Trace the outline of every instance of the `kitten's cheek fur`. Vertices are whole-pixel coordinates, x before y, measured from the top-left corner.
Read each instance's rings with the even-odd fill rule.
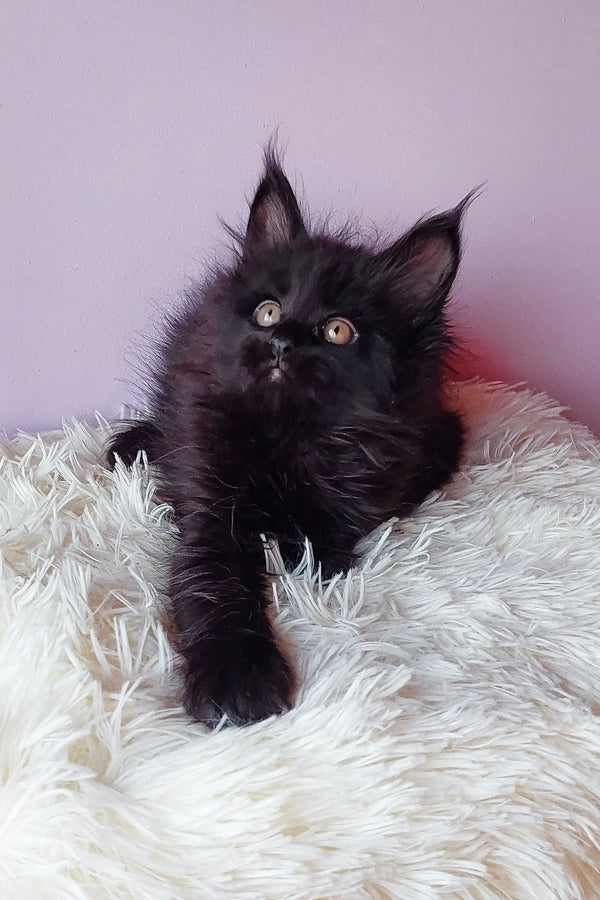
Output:
[[[196,650],[193,656],[188,658],[184,692],[184,708],[192,718],[214,728],[226,715],[228,724],[244,726],[287,711],[291,707],[294,688],[294,678],[289,664],[271,638],[256,634],[244,636],[224,645],[210,642]]]

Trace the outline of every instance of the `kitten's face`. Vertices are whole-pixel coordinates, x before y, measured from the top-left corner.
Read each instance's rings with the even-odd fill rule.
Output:
[[[215,308],[217,337],[214,359],[216,381],[230,391],[242,393],[265,409],[291,408],[313,413],[327,407],[339,421],[358,408],[377,408],[389,391],[392,375],[392,348],[386,328],[379,283],[373,276],[373,256],[364,252],[321,239],[317,241],[306,238],[284,248],[275,248],[243,262],[228,295]]]
[[[215,286],[204,307],[204,328],[210,355],[211,382],[224,397],[244,397],[257,414],[287,412],[289,421],[305,414],[324,422],[344,422],[362,413],[387,409],[401,386],[405,403],[410,403],[412,386],[427,384],[447,345],[443,307],[458,267],[460,219],[469,197],[454,210],[422,221],[387,249],[377,252],[322,235],[309,235],[290,185],[274,157],[267,156],[266,171],[254,198],[237,268]]]

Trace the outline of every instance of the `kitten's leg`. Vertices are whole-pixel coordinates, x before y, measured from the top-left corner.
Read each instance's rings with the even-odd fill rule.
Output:
[[[285,711],[291,705],[292,677],[290,667],[277,646],[267,613],[266,580],[262,547],[258,531],[252,541],[232,535],[232,512],[213,508],[180,521],[181,538],[172,561],[171,594],[175,622],[179,636],[179,647],[186,661],[184,699],[185,710],[195,719],[214,727],[225,714],[232,724],[245,725]]]
[[[109,468],[113,469],[116,461],[116,455],[120,457],[127,466],[131,466],[141,450],[145,451],[150,461],[156,457],[156,448],[161,435],[158,429],[151,423],[143,421],[133,425],[124,431],[118,432],[110,438],[106,450],[106,458]]]

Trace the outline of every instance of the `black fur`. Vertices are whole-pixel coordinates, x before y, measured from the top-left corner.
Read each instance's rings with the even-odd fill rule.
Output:
[[[261,533],[276,534],[285,560],[296,563],[307,535],[326,577],[352,566],[356,541],[390,516],[403,516],[452,476],[459,463],[464,432],[459,417],[445,408],[442,382],[446,352],[450,342],[444,306],[459,264],[461,218],[469,197],[452,211],[423,220],[383,252],[306,229],[292,190],[273,152],[268,150],[264,175],[251,206],[249,221],[233,265],[214,274],[207,284],[190,291],[184,310],[169,323],[151,393],[151,418],[114,436],[107,454],[112,465],[116,453],[128,464],[142,448],[154,462],[163,491],[173,506],[180,535],[171,563],[170,594],[179,647],[186,660],[185,707],[192,717],[213,726],[226,714],[232,723],[246,724],[286,710],[292,702],[293,680],[290,666],[278,648],[267,613],[266,584]],[[333,314],[351,321],[359,334],[355,341],[342,346],[326,342],[321,326]],[[253,321],[253,311],[264,298],[281,303],[282,321],[274,327],[261,327]]]

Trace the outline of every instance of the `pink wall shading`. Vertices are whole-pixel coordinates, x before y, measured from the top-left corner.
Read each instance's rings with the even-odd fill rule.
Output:
[[[9,430],[54,427],[73,415],[116,414],[122,402],[135,402],[135,373],[154,319],[177,300],[178,292],[225,243],[217,215],[238,224],[260,170],[260,147],[278,126],[290,175],[315,211],[331,210],[401,231],[425,211],[453,205],[472,187],[485,181],[486,189],[467,215],[464,265],[455,293],[454,315],[473,355],[470,370],[544,389],[572,408],[572,414],[600,433],[600,3],[596,0],[464,0],[428,2],[389,0],[197,0],[4,0],[0,5],[3,50],[0,65],[2,263],[0,267],[0,425]]]

